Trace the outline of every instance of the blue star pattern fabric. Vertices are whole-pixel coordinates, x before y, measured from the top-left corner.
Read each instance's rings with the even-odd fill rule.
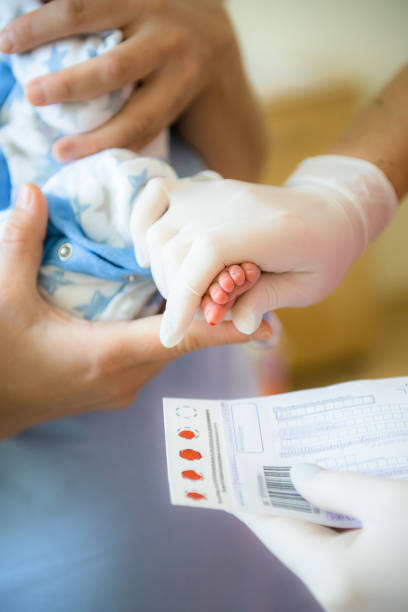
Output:
[[[68,50],[58,49],[57,45],[53,44],[51,47],[51,51],[48,59],[44,62],[47,68],[48,68],[47,72],[54,72],[60,70],[64,68],[64,64],[63,62],[64,58],[67,54]]]
[[[6,56],[0,53],[0,237],[11,212],[18,186],[24,182],[33,182],[42,187],[49,206],[49,220],[39,281],[39,289],[47,300],[76,316],[92,320],[129,319],[156,313],[161,300],[148,270],[139,268],[134,257],[134,248],[129,231],[130,217],[139,193],[149,179],[156,177],[176,178],[176,173],[164,160],[167,154],[165,133],[138,154],[122,149],[109,150],[69,164],[59,164],[51,155],[52,144],[61,136],[90,130],[102,124],[120,110],[132,91],[130,86],[86,102],[34,107],[24,97],[24,88],[31,79],[98,56],[120,43],[123,34],[118,30],[95,35],[71,37],[19,55]],[[0,0],[0,28],[16,17],[42,5],[38,0],[23,0],[11,3],[6,0]]]
[[[122,32],[117,30],[96,34],[75,36],[56,41],[25,53],[9,56],[13,72],[17,80],[24,88],[33,78],[57,71],[104,54],[119,44],[123,38]],[[133,91],[133,85],[128,85],[118,90],[106,94],[90,101],[67,103],[44,107],[37,107],[36,112],[44,121],[48,125],[54,128],[60,134],[73,134],[92,130],[106,121],[121,109]],[[0,28],[20,14],[31,11],[42,5],[38,0],[19,0],[12,2],[5,0],[0,0]]]

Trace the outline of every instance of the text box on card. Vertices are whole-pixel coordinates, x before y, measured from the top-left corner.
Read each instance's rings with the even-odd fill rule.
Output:
[[[255,403],[241,403],[232,405],[232,418],[234,429],[235,442],[237,451],[241,453],[261,453],[264,451],[260,425],[258,409]]]

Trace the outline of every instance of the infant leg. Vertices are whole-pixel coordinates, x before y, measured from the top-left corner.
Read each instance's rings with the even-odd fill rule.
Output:
[[[210,325],[215,325],[223,321],[227,313],[232,307],[238,297],[251,288],[258,280],[261,274],[259,267],[255,264],[247,262],[240,265],[235,264],[220,273],[201,302],[201,308],[205,318]]]

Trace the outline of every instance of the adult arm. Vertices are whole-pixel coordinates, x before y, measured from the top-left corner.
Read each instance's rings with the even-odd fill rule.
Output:
[[[119,88],[128,83],[140,83],[132,97],[120,113],[101,127],[86,134],[62,138],[54,146],[53,153],[60,161],[67,161],[113,147],[126,147],[138,150],[153,139],[160,131],[180,117],[180,130],[211,167],[228,176],[256,179],[264,152],[265,140],[259,108],[246,79],[232,26],[221,0],[172,0],[168,2],[135,0],[53,0],[42,7],[13,21],[0,34],[0,50],[9,53],[20,53],[44,43],[67,36],[116,28],[122,29],[125,40],[113,50],[104,55],[64,70],[33,80],[27,87],[26,95],[32,104],[43,105],[88,99]]]
[[[37,292],[37,276],[42,254],[42,243],[45,233],[47,218],[46,201],[37,187],[28,185],[20,190],[17,207],[6,228],[0,248],[0,440],[9,437],[29,427],[48,420],[95,410],[126,408],[145,383],[157,374],[168,362],[182,354],[204,347],[246,341],[247,337],[237,332],[231,324],[225,324],[217,334],[202,321],[197,323],[181,345],[170,351],[163,348],[159,341],[160,316],[129,322],[99,323],[74,318],[46,303]],[[266,324],[260,332],[260,337],[271,332]]]
[[[399,72],[382,91],[378,94],[356,118],[352,123],[349,128],[333,147],[330,152],[337,155],[345,155],[366,160],[374,164],[383,171],[393,185],[400,199],[408,192],[408,63]]]
[[[183,113],[177,123],[178,128],[185,140],[195,148],[209,167],[220,173],[223,177],[251,181],[258,181],[268,146],[268,133],[264,115],[258,100],[249,83],[243,67],[239,49],[235,40],[231,39],[229,47],[224,54],[222,65],[208,85]]]

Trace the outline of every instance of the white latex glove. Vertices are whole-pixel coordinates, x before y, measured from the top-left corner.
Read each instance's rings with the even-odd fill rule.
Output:
[[[313,504],[324,509],[349,515],[362,520],[362,528],[340,532],[326,527],[293,519],[244,514],[237,515],[285,565],[289,567],[307,586],[324,608],[332,612],[406,612],[408,608],[408,582],[406,574],[408,563],[408,481],[373,477],[353,472],[329,472],[311,464],[299,464],[292,469],[292,479],[298,491]]]
[[[232,310],[232,320],[239,331],[250,334],[257,329],[264,313],[283,307],[305,306],[322,299],[337,287],[352,263],[361,255],[368,243],[376,237],[391,218],[397,206],[397,197],[391,184],[379,168],[363,160],[339,156],[321,156],[304,160],[281,188],[220,179],[201,181],[190,179],[174,181],[155,179],[147,186],[134,210],[131,229],[139,265],[151,265],[154,279],[167,302],[161,329],[161,342],[170,348],[180,341],[192,320],[203,296],[216,275],[228,265],[247,261],[256,263],[264,273],[253,288],[238,299]]]

